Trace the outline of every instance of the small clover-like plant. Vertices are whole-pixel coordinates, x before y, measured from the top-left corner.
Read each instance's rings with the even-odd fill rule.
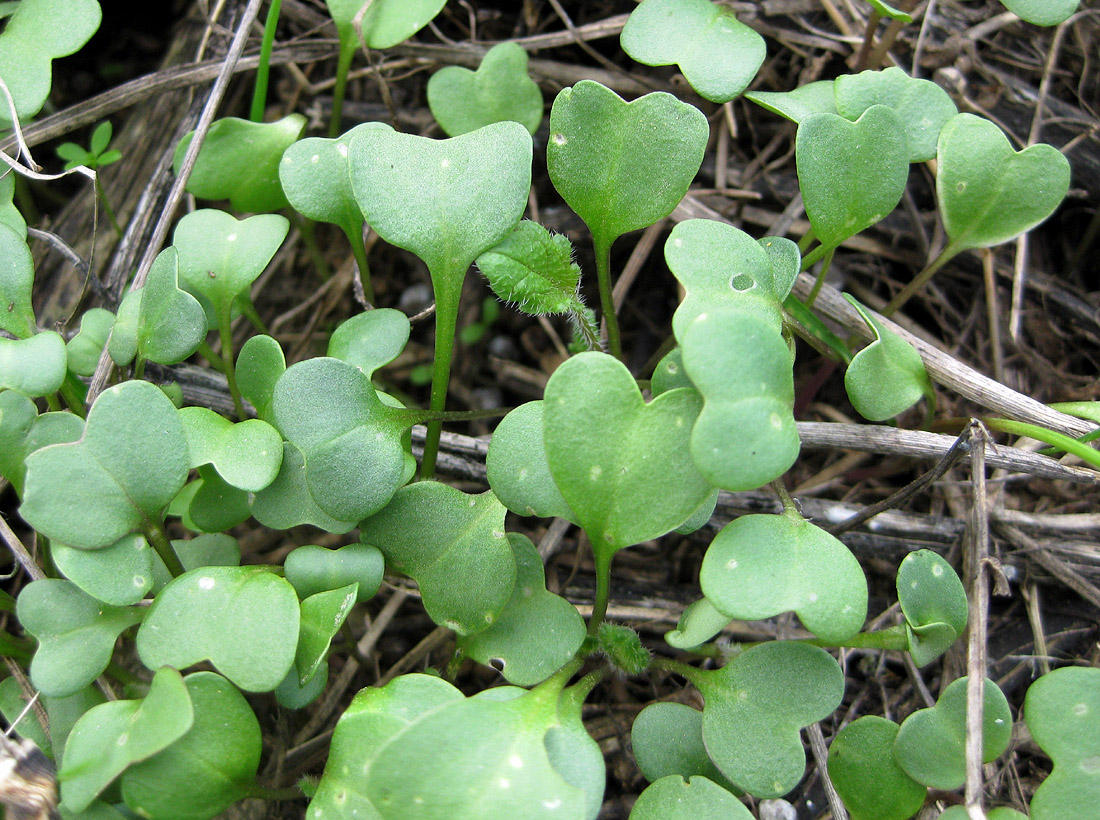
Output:
[[[56,149],[58,156],[66,161],[64,168],[67,171],[83,166],[96,171],[119,161],[122,157],[121,150],[108,148],[114,131],[110,121],[104,121],[92,131],[88,149],[69,141],[61,144]],[[98,175],[95,176],[96,193],[114,229],[121,237],[122,229],[110,204]]]

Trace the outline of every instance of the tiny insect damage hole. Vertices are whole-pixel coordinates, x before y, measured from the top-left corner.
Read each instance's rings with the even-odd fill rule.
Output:
[[[745,291],[751,289],[755,284],[753,277],[747,274],[741,273],[732,277],[730,284],[733,289],[739,291]]]
[[[501,658],[489,658],[489,665],[494,669],[499,672],[503,672],[506,665],[505,660]]]

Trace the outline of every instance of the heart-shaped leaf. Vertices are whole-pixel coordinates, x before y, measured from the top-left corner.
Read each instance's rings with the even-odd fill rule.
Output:
[[[185,570],[191,570],[209,566],[239,566],[241,558],[240,545],[236,539],[224,533],[200,534],[194,538],[186,540],[178,539],[170,542]],[[170,582],[170,576],[164,583]]]
[[[744,515],[723,528],[708,548],[700,573],[700,584],[704,594],[718,610],[732,619],[758,620],[772,617],[786,611],[795,611],[806,628],[828,643],[841,643],[859,631],[866,617],[867,601],[867,583],[859,563],[843,543],[795,513],[777,515]]]
[[[718,610],[708,599],[704,597],[690,604],[682,613],[676,629],[665,633],[665,640],[671,647],[682,649],[692,649],[709,641],[721,632],[732,619]]]
[[[298,547],[289,553],[284,562],[285,577],[291,583],[298,595],[303,600],[320,592],[339,589],[353,583],[357,585],[357,601],[362,602],[370,599],[376,594],[381,584],[384,572],[384,557],[378,549],[366,544],[351,544],[334,550],[312,545]]]
[[[963,634],[968,619],[968,604],[964,587],[958,576],[947,561],[931,550],[918,550],[907,555],[900,564],[896,583],[900,606],[905,617],[910,653],[918,666],[926,665],[940,656]]]
[[[31,294],[34,272],[32,256],[25,239],[7,225],[0,224],[0,292],[0,328],[18,338],[29,338],[35,331],[35,319],[31,298]]]
[[[90,377],[93,373],[110,334],[115,318],[114,314],[104,308],[91,308],[82,314],[79,332],[66,343],[68,370],[81,376]]]
[[[64,6],[64,25],[58,25],[58,5],[52,0],[31,0],[19,4],[7,22],[0,40],[0,73],[14,104],[16,118],[25,123],[37,114],[45,103],[51,87],[52,60],[76,53],[99,28],[102,14],[97,0],[74,0]],[[6,130],[12,128],[7,104],[0,106],[0,127]]]
[[[205,820],[219,814],[231,804],[252,791],[262,749],[260,726],[250,706],[241,693],[222,677],[211,672],[198,672],[183,678],[194,710],[194,722],[181,738],[157,754],[129,768],[122,776],[122,791],[124,802],[140,816],[158,820]]]
[[[18,493],[22,496],[26,472],[25,460],[28,455],[43,447],[53,444],[66,443],[78,440],[84,432],[84,422],[80,417],[68,412],[49,412],[39,416],[33,402],[23,394],[12,391],[0,391],[0,474],[10,481]]]
[[[852,122],[838,115],[814,114],[801,120],[796,137],[796,157],[797,173],[807,215],[817,237],[825,248],[831,248],[879,221],[893,210],[900,200],[906,185],[909,167],[909,151],[903,123],[894,111],[886,106],[876,105],[867,109],[857,121]]]
[[[669,268],[687,292],[674,315],[672,324],[675,337],[682,342],[689,325],[704,312],[730,307],[758,313],[779,330],[782,323],[781,302],[773,281],[771,260],[765,247],[740,230],[728,224],[706,219],[691,219],[679,223],[673,228],[665,245],[665,258]]]
[[[301,615],[299,639],[295,657],[295,664],[299,685],[304,686],[313,676],[325,658],[332,638],[339,630],[356,602],[358,590],[357,584],[353,583],[344,587],[317,593],[301,601]]]
[[[89,595],[113,606],[128,606],[138,603],[152,587],[154,582],[152,551],[144,536],[131,533],[108,547],[93,551],[76,549],[55,541],[51,545],[51,557],[62,574]]]
[[[10,389],[31,397],[45,396],[54,393],[61,387],[67,367],[66,349],[64,339],[54,331],[43,331],[24,339],[12,340],[0,337],[0,390]]]
[[[408,414],[382,403],[366,374],[353,365],[335,358],[314,358],[293,365],[279,378],[273,394],[272,411],[276,426],[303,455],[306,486],[312,499],[323,512],[340,521],[358,521],[382,509],[405,480],[403,434],[411,424]]]
[[[389,48],[411,37],[435,17],[445,4],[444,0],[326,0],[326,4],[338,28],[351,29],[355,18],[362,7],[369,6],[362,19],[363,36],[367,47],[377,49]]]
[[[522,516],[561,517],[576,523],[576,514],[569,508],[551,474],[543,441],[543,401],[525,403],[511,411],[497,426],[490,441],[486,462],[488,481],[495,494],[508,509]]]
[[[583,312],[584,306],[578,292],[581,273],[580,267],[572,261],[573,247],[566,236],[551,233],[535,222],[523,219],[502,242],[479,256],[477,262],[478,268],[485,276],[493,292],[503,301],[513,303],[520,310],[531,315]]]
[[[644,790],[631,809],[629,820],[750,820],[754,817],[745,806],[732,794],[706,777],[694,776],[687,780],[677,775],[671,775],[654,782]]]
[[[251,512],[258,522],[273,529],[287,529],[304,524],[310,524],[326,531],[337,534],[345,533],[356,527],[357,521],[339,521],[322,510],[313,499],[307,485],[304,459],[300,451],[291,443],[283,442],[283,457],[279,473],[270,485],[254,495],[251,500]]]
[[[209,316],[211,329],[218,326],[218,320],[229,317],[234,300],[239,297],[248,298],[248,289],[265,268],[287,235],[290,223],[284,216],[263,213],[240,221],[224,211],[201,209],[188,214],[176,225],[172,241],[179,253],[179,277],[185,288],[207,306],[215,315]]]
[[[282,680],[293,662],[299,634],[299,601],[289,583],[260,566],[241,567],[206,567],[184,573],[161,591],[149,609],[136,640],[137,649],[143,663],[151,669],[166,665],[181,669],[206,659],[242,689],[257,692],[273,690]]]
[[[363,224],[363,216],[355,200],[349,175],[348,149],[351,141],[357,134],[377,128],[392,130],[386,123],[368,122],[357,126],[336,139],[308,138],[294,143],[285,150],[279,165],[279,176],[283,190],[292,207],[308,219],[339,225],[350,238],[359,235]]]
[[[729,784],[709,757],[703,739],[703,713],[685,704],[672,702],[656,702],[648,705],[636,717],[631,729],[631,745],[636,762],[643,775],[652,783],[671,775],[676,775],[685,780],[700,776],[716,783]]]
[[[66,743],[64,765],[59,773],[62,803],[70,812],[82,812],[117,777],[130,766],[148,758],[175,742],[191,728],[195,717],[190,695],[178,671],[167,667],[156,671],[146,697],[139,700],[116,700],[93,707],[74,726]]]
[[[703,737],[709,755],[716,765],[736,786],[757,797],[780,797],[795,787],[803,775],[805,767],[805,753],[798,733],[801,728],[826,717],[840,705],[844,688],[844,674],[835,660],[823,650],[807,644],[792,642],[769,642],[754,646],[736,657],[720,670],[704,672],[692,677],[692,681],[704,696]]]
[[[837,113],[854,122],[872,105],[880,104],[888,106],[898,114],[906,135],[910,162],[921,162],[935,158],[939,133],[946,122],[957,114],[957,108],[946,91],[934,82],[910,77],[900,68],[893,66],[880,71],[864,71],[855,75],[841,75],[835,81],[834,88]]]
[[[597,248],[609,248],[614,239],[627,232],[649,226],[670,213],[682,199],[701,164],[709,133],[707,119],[698,109],[664,92],[656,92],[627,103],[611,90],[594,81],[584,80],[559,92],[551,110],[547,163],[551,180],[568,205],[587,223]]]
[[[361,540],[380,549],[389,568],[404,573],[417,581],[425,608],[432,620],[462,635],[470,635],[487,629],[495,623],[511,597],[516,577],[516,564],[504,528],[505,508],[490,491],[472,496],[439,482],[423,481],[399,489],[379,513],[361,523]]]
[[[829,749],[828,772],[853,820],[905,820],[913,816],[923,805],[927,791],[925,787],[908,776],[898,765],[891,751],[900,726],[892,721],[873,715],[866,715],[845,727],[834,739]]]
[[[948,121],[940,132],[938,151],[939,168],[936,185],[941,216],[950,241],[945,253],[970,248],[987,247],[1008,241],[1036,226],[1051,215],[1066,195],[1070,180],[1070,166],[1064,155],[1050,145],[1037,144],[1015,153],[1002,130],[989,120],[969,114],[960,114]]]
[[[1033,24],[1043,26],[1053,26],[1065,21],[1077,10],[1080,0],[1001,0],[1003,5],[1024,20]]]
[[[369,378],[379,368],[391,362],[404,350],[409,338],[411,327],[407,316],[399,310],[383,309],[369,310],[351,317],[340,324],[333,332],[329,341],[327,355],[347,362],[356,366]]]
[[[204,340],[208,329],[206,316],[202,306],[195,297],[178,287],[178,250],[170,246],[159,254],[151,267],[147,281],[141,292],[136,331],[137,352],[144,358],[160,364],[176,364],[190,357]]]
[[[512,596],[493,625],[485,630],[459,640],[458,645],[467,655],[480,663],[496,668],[511,683],[518,686],[532,686],[543,681],[574,657],[585,637],[585,624],[575,607],[563,598],[547,591],[542,561],[530,539],[521,534],[509,533],[508,539],[516,565],[516,576]]]
[[[64,763],[63,750],[69,734],[77,721],[92,708],[107,700],[95,685],[88,685],[71,695],[64,697],[43,697],[46,709],[55,762],[59,769]]]
[[[435,73],[427,84],[427,101],[434,117],[448,136],[454,137],[496,122],[511,121],[520,123],[533,135],[542,120],[543,102],[540,88],[527,74],[528,54],[521,46],[513,42],[501,42],[486,52],[476,72],[460,66],[448,66]]]
[[[116,639],[122,631],[141,621],[144,613],[140,609],[109,606],[83,592],[71,582],[58,579],[40,579],[29,584],[20,592],[16,613],[25,630],[37,638],[39,645],[30,668],[31,680],[37,690],[46,696],[63,697],[74,693],[95,679],[108,666]]]
[[[934,412],[935,394],[921,357],[909,342],[889,330],[851,296],[844,293],[845,298],[854,306],[874,334],[874,340],[854,356],[845,372],[845,389],[852,404],[861,415],[872,421],[884,421],[900,414],[924,397],[928,400],[930,412]]]
[[[809,116],[819,113],[836,113],[834,80],[823,80],[809,83],[788,92],[749,91],[745,94],[745,98],[772,112],[799,124]]]
[[[252,404],[260,418],[266,421],[271,421],[270,409],[275,384],[286,369],[285,358],[281,347],[275,339],[266,335],[258,335],[249,338],[242,346],[238,355],[236,366],[236,375],[238,386],[243,397]]]
[[[959,788],[965,782],[965,752],[967,693],[967,677],[954,681],[943,690],[934,707],[919,710],[910,715],[902,724],[893,746],[894,755],[901,768],[914,780],[932,788],[947,790]],[[1007,748],[1012,733],[1012,715],[1005,696],[993,681],[986,679],[984,689],[983,712],[983,763],[992,762]]]
[[[282,437],[272,426],[258,419],[249,419],[235,424],[205,407],[187,407],[179,411],[188,444],[191,468],[210,463],[229,484],[240,489],[255,492],[269,485],[278,474],[283,454]]]
[[[217,120],[210,127],[186,186],[189,192],[202,199],[219,200],[228,199],[235,211],[265,214],[286,207],[288,202],[280,184],[279,171],[280,160],[285,150],[298,139],[306,125],[306,117],[294,112],[275,123],[261,123],[230,117]],[[192,132],[184,136],[177,147],[174,158],[174,170],[178,175],[185,154],[193,136]]]
[[[686,329],[682,341],[683,368],[701,394],[705,404],[690,434],[690,454],[700,473],[714,486],[733,491],[754,489],[781,476],[794,462],[801,448],[793,414],[794,392],[791,350],[772,320],[755,311],[727,308],[703,313]]]
[[[588,352],[573,357],[562,364],[550,378],[545,391],[543,430],[548,465],[559,491],[589,536],[598,561],[608,564],[615,551],[663,535],[684,522],[710,494],[711,488],[692,463],[687,445],[700,404],[698,395],[688,390],[670,391],[646,404],[632,376],[623,364],[606,353]]]
[[[1029,687],[1024,703],[1024,714],[1028,728],[1035,741],[1054,762],[1054,769],[1033,794],[1030,809],[1033,820],[1043,820],[1082,815],[1082,806],[1100,806],[1100,711],[1100,669],[1080,667],[1062,667],[1042,676]]]
[[[77,442],[47,446],[28,456],[25,492],[20,514],[41,533],[76,548],[93,549],[110,545],[129,532],[142,532],[160,520],[165,508],[182,487],[188,471],[187,444],[176,409],[162,391],[148,382],[129,381],[104,390],[89,412],[83,437]]]
[[[631,14],[620,35],[620,42],[624,51],[638,62],[651,66],[677,64],[692,87],[705,99],[718,103],[728,102],[741,94],[755,76],[765,57],[765,42],[757,32],[738,21],[731,10],[705,0],[644,0]]]

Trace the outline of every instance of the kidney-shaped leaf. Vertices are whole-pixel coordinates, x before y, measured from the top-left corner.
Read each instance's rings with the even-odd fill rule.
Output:
[[[286,369],[285,357],[281,347],[275,339],[266,335],[258,335],[249,338],[241,347],[236,364],[236,375],[239,389],[243,397],[252,404],[260,418],[266,421],[271,421],[270,409],[275,385],[278,379]]]
[[[178,671],[167,667],[156,671],[146,697],[139,700],[115,700],[95,706],[78,720],[69,735],[65,748],[64,764],[59,774],[62,803],[70,812],[82,812],[117,777],[130,766],[159,752],[182,737],[193,724],[194,712],[189,693]]]
[[[271,425],[258,419],[249,419],[235,424],[212,410],[202,407],[189,407],[178,410],[188,442],[191,467],[211,463],[226,482],[239,489],[256,492],[272,483],[279,471],[283,452],[281,436]]]
[[[516,576],[516,564],[504,528],[505,508],[491,492],[471,496],[439,482],[423,481],[401,488],[379,513],[361,523],[361,540],[380,549],[389,568],[404,573],[418,582],[425,609],[434,621],[462,635],[468,635],[486,630],[495,623],[511,597]]]
[[[1077,10],[1080,0],[1001,0],[1004,6],[1024,20],[1033,24],[1043,26],[1053,26],[1065,21]]]
[[[909,777],[898,765],[893,756],[892,750],[899,726],[892,721],[873,715],[866,715],[845,727],[834,739],[829,749],[828,772],[853,820],[904,820],[913,816],[924,803],[927,789]]]
[[[362,7],[369,6],[362,19],[363,36],[368,48],[382,49],[391,47],[411,37],[435,17],[445,4],[444,0],[357,0],[326,0],[326,4],[338,28],[351,28],[354,20]]]
[[[144,536],[130,533],[111,545],[94,551],[76,549],[55,541],[51,545],[51,557],[61,573],[88,594],[112,606],[128,606],[138,603],[153,586],[154,576],[152,551]]]
[[[394,309],[383,308],[365,311],[347,319],[334,330],[329,341],[327,353],[329,357],[340,359],[356,366],[369,377],[379,368],[395,359],[404,349],[409,339],[411,327],[408,319],[404,313]]]
[[[335,550],[313,545],[298,547],[289,553],[284,562],[285,576],[303,600],[320,592],[339,589],[353,583],[357,585],[357,601],[362,602],[370,599],[376,594],[384,575],[384,557],[377,548],[364,544],[351,544]]]
[[[152,522],[159,521],[163,511],[183,486],[188,470],[187,444],[175,406],[159,388],[147,382],[131,381],[110,387],[99,396],[89,412],[83,436],[79,441],[42,448],[27,457],[27,476],[21,516],[43,534],[76,548],[94,549],[112,544],[127,533],[144,530]]]
[[[859,563],[843,543],[795,513],[777,515],[743,515],[721,530],[707,550],[700,573],[700,584],[707,599],[720,611],[731,619],[759,621],[793,609],[810,632],[831,643],[841,643],[859,631],[865,621],[867,605],[867,583]]]
[[[560,517],[576,522],[576,514],[569,508],[551,474],[543,441],[543,401],[535,401],[520,405],[503,418],[493,433],[486,458],[488,482],[496,495],[507,508],[521,516]]]
[[[738,96],[754,78],[765,57],[765,42],[758,33],[737,20],[732,10],[705,0],[644,0],[632,13],[620,35],[621,46],[634,60],[647,65],[677,64],[692,87],[705,99],[718,103],[728,102]]]
[[[64,381],[67,362],[67,352],[64,339],[54,331],[43,331],[27,338],[13,340],[0,337],[0,390],[10,389],[31,397],[45,396],[56,392]]]
[[[673,702],[654,702],[645,707],[634,720],[631,731],[631,744],[636,763],[644,776],[652,783],[671,775],[676,775],[684,779],[701,776],[717,783],[728,783],[707,754],[702,735],[703,713],[685,704]]]
[[[66,343],[69,370],[81,376],[89,377],[93,375],[100,356],[107,342],[115,319],[114,314],[104,308],[91,308],[82,314],[79,332]]]
[[[207,567],[186,572],[162,590],[149,609],[135,642],[143,664],[151,668],[167,665],[181,669],[206,659],[243,690],[257,692],[273,690],[283,679],[294,660],[299,630],[299,602],[292,585],[261,566]]]
[[[488,50],[476,72],[460,66],[446,66],[430,77],[427,87],[427,100],[433,115],[444,131],[451,137],[470,132],[494,122],[513,121],[521,124],[534,135],[542,119],[543,101],[540,89],[527,73],[528,57],[526,51],[515,42],[502,42]]]
[[[310,524],[331,533],[340,534],[346,533],[356,526],[357,521],[341,521],[324,512],[314,500],[307,485],[304,459],[300,451],[290,442],[284,442],[282,462],[279,473],[271,484],[252,496],[250,506],[253,517],[262,524],[273,529],[286,529],[304,524]]]
[[[840,705],[844,688],[844,674],[835,660],[823,650],[807,644],[792,642],[768,642],[748,649],[719,670],[701,673],[692,680],[704,696],[703,735],[708,754],[717,766],[736,786],[757,797],[779,797],[793,789],[805,773],[805,754],[799,734],[801,728],[826,717]]]
[[[753,815],[734,795],[706,777],[694,776],[687,780],[678,775],[669,775],[654,782],[646,788],[632,807],[628,820],[752,820]]]

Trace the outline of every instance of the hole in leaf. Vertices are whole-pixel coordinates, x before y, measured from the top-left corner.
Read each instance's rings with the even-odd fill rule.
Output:
[[[734,276],[731,280],[730,284],[733,289],[739,291],[746,291],[755,286],[755,279],[749,274],[742,273]]]
[[[506,661],[501,658],[489,658],[489,665],[497,671],[502,673],[506,665]]]

